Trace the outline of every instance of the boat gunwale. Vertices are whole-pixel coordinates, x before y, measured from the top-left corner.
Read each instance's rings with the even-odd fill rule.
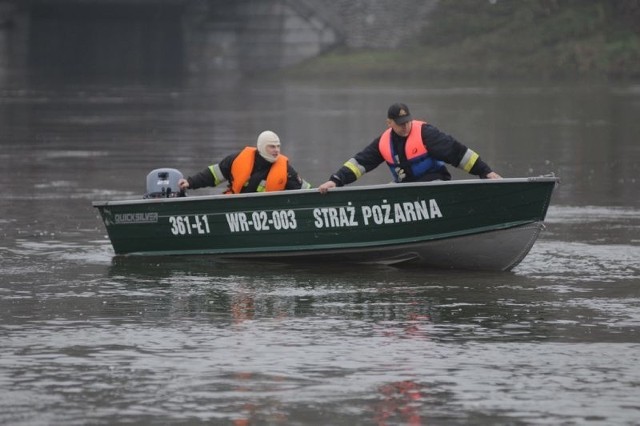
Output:
[[[399,185],[396,183],[388,183],[384,184],[344,186],[333,188],[328,192],[358,192],[382,189],[421,187],[454,186],[461,185],[522,183],[535,182],[550,182],[559,183],[559,178],[554,176],[539,176],[535,177],[508,178],[498,179],[469,179],[445,181],[415,182],[409,182]],[[227,194],[214,194],[212,195],[196,195],[184,197],[166,198],[152,198],[93,201],[92,206],[97,208],[102,207],[121,205],[149,204],[154,203],[201,201],[224,199],[228,200],[230,196]],[[233,194],[234,199],[243,198],[248,198],[282,196],[302,194],[317,193],[317,188],[304,189],[268,192]]]

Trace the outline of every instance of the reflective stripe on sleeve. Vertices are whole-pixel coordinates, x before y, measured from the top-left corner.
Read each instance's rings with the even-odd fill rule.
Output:
[[[306,180],[302,179],[301,189],[311,189],[312,187],[312,185],[308,182]]]
[[[477,153],[470,149],[467,150],[457,167],[469,173],[475,164],[479,156]]]
[[[344,166],[348,168],[353,172],[356,177],[356,179],[358,179],[363,175],[367,172],[366,171],[365,168],[358,163],[354,158],[352,158],[348,160],[348,161],[344,163]]]
[[[210,170],[214,178],[214,185],[216,186],[223,182],[227,181],[226,180],[218,164],[213,165],[209,166],[209,170]]]

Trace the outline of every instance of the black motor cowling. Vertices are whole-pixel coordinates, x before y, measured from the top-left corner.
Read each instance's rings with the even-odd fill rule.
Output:
[[[152,171],[147,175],[146,182],[146,192],[143,198],[168,198],[181,197],[185,196],[184,191],[179,188],[178,181],[183,178],[182,173],[176,169],[170,168],[160,168]]]

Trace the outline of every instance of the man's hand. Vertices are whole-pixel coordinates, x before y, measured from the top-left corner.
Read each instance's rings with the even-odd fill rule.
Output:
[[[189,182],[185,179],[183,178],[179,180],[178,183],[179,188],[184,191],[185,190],[189,188]]]
[[[336,187],[336,183],[330,180],[329,180],[318,187],[319,192],[322,194],[326,194],[328,191],[328,190]]]
[[[498,174],[494,172],[491,172],[486,175],[486,179],[502,179],[502,177]]]

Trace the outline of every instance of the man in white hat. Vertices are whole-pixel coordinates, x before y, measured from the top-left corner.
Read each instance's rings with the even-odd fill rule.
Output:
[[[290,164],[288,158],[280,153],[281,145],[278,135],[271,130],[261,132],[257,139],[256,147],[245,147],[242,151],[228,156],[218,163],[211,165],[202,171],[185,179],[180,179],[178,183],[181,190],[216,186],[224,182],[229,182],[225,194],[231,194],[312,188],[310,184],[302,179],[296,171]]]

